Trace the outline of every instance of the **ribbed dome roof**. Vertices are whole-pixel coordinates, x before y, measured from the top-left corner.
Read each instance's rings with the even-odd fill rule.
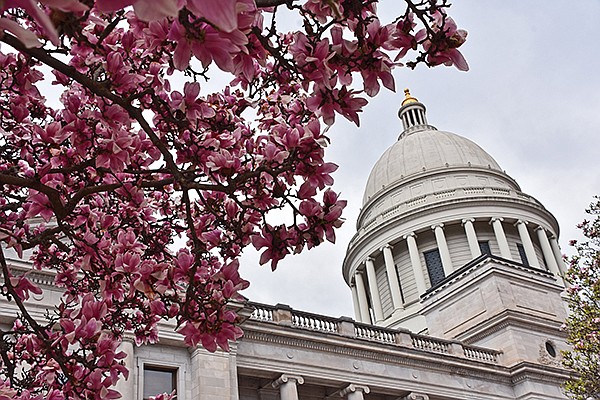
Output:
[[[398,141],[385,151],[373,168],[368,179],[363,199],[363,206],[379,191],[388,186],[421,172],[439,168],[458,167],[478,167],[502,171],[497,162],[477,144],[468,139],[450,132],[439,131],[432,126],[427,124],[425,117],[425,107],[420,103],[414,101],[406,104],[401,108],[399,115],[404,124],[405,128]]]

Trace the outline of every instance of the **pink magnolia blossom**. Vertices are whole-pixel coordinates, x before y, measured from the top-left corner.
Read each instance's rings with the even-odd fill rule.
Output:
[[[55,28],[46,12],[40,8],[35,0],[5,0],[0,6],[0,12],[10,8],[23,8],[39,25],[43,31],[54,44],[58,44],[59,39]],[[39,47],[41,44],[36,40],[34,40],[32,34],[13,21],[4,18],[0,18],[0,29],[6,30],[12,33],[28,47]],[[67,12],[81,12],[86,11],[88,7],[76,0],[46,0],[41,2],[51,8]]]
[[[466,30],[458,29],[456,24],[452,18],[447,16],[440,11],[436,11],[433,16],[435,23],[434,30],[443,32],[443,40],[438,40],[434,42],[430,40],[425,40],[423,46],[428,53],[427,60],[432,65],[436,65],[443,64],[448,66],[455,65],[460,71],[467,71],[469,68],[465,59],[458,49],[466,40],[467,34]],[[424,36],[423,32],[418,35]]]
[[[168,17],[175,17],[181,8],[181,2],[173,0],[97,0],[96,7],[103,12],[111,12],[123,9],[128,6],[133,6],[136,15],[141,19],[147,21],[153,21]]]
[[[238,26],[237,7],[238,0],[219,0],[219,2],[202,0],[187,0],[187,7],[196,14],[205,18],[220,29],[222,31],[230,33],[237,29]]]
[[[223,33],[216,30],[207,24],[203,24],[201,30],[202,31],[201,38],[195,38],[188,34],[185,27],[175,20],[170,30],[168,38],[177,44],[174,53],[174,66],[178,69],[182,70],[188,67],[192,56],[193,55],[200,60],[205,68],[207,67],[214,61],[221,70],[232,72],[234,69],[233,58],[233,54],[239,52],[247,42],[247,37],[240,32],[236,30],[230,33]]]

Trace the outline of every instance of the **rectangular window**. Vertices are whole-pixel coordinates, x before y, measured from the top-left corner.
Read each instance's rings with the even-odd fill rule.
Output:
[[[492,255],[489,243],[489,241],[479,241],[478,244],[479,244],[479,248],[480,250],[483,255]]]
[[[143,392],[143,399],[146,400],[150,397],[163,393],[171,394],[170,393],[177,390],[177,369],[162,366],[144,365]]]
[[[445,275],[442,263],[440,254],[438,249],[434,249],[423,253],[430,281],[432,287],[435,286],[445,279]]]
[[[528,266],[530,265],[527,258],[523,245],[519,243],[517,243],[517,248],[521,261],[524,266]]]

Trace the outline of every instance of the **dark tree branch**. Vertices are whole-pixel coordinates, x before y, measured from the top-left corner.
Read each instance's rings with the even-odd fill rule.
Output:
[[[46,195],[50,202],[54,211],[58,218],[66,218],[67,212],[61,201],[60,194],[57,190],[43,184],[37,180],[29,179],[13,175],[4,174],[0,174],[0,184],[15,185],[15,186],[26,187],[40,192]]]
[[[275,7],[280,5],[284,5],[293,3],[294,0],[256,0],[256,3],[257,7],[262,8]]]

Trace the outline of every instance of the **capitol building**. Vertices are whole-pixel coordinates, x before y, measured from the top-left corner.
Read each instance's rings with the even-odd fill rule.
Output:
[[[124,399],[142,400],[163,390],[176,390],[178,400],[534,400],[566,399],[560,386],[570,375],[561,365],[561,351],[567,348],[561,326],[568,312],[563,297],[565,268],[557,241],[559,226],[553,215],[500,167],[493,157],[471,140],[429,125],[425,106],[407,92],[398,114],[404,128],[396,141],[380,156],[366,183],[361,211],[341,269],[354,305],[354,319],[319,315],[285,306],[252,303],[233,305],[245,319],[242,325],[245,335],[227,352],[210,353],[202,348],[189,349],[167,322],[162,327],[159,345],[137,347],[127,338],[122,345],[131,377],[118,385]],[[51,277],[35,272],[35,282],[45,289],[43,297],[32,303],[40,312],[59,297]],[[0,307],[5,322],[14,311],[7,305]],[[26,268],[15,259],[12,268]]]

